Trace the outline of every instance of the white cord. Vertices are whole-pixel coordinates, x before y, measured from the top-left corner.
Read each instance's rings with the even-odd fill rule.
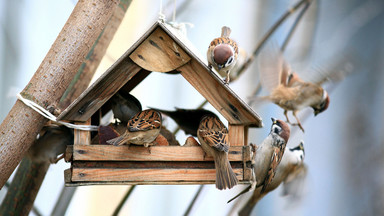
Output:
[[[99,126],[87,125],[78,125],[65,122],[61,121],[58,121],[56,116],[55,116],[45,109],[36,103],[30,100],[23,98],[19,92],[17,95],[17,98],[23,102],[23,103],[37,112],[46,118],[52,121],[70,128],[81,130],[90,131],[97,131]]]
[[[165,17],[166,19],[165,14],[163,14],[163,9],[162,4],[163,6],[163,1],[161,0],[160,1],[159,16],[159,20],[164,23],[165,21]]]

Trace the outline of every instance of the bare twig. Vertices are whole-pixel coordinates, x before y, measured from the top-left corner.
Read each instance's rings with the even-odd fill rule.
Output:
[[[193,207],[196,202],[197,199],[201,193],[201,192],[205,185],[200,185],[199,188],[196,193],[194,197],[191,201],[191,202],[188,207],[184,214],[184,216],[188,216],[190,213]]]
[[[125,203],[133,191],[135,189],[136,185],[132,185],[124,196],[122,200],[121,200],[119,204],[115,210],[112,215],[115,216],[117,216]]]

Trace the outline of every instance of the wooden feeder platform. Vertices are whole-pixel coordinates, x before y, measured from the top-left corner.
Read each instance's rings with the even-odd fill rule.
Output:
[[[255,112],[230,89],[216,73],[210,70],[196,53],[193,47],[185,37],[166,24],[157,21],[136,43],[95,82],[66,109],[59,115],[58,119],[76,123],[98,125],[102,116],[106,114],[111,108],[108,100],[119,91],[129,92],[153,72],[169,73],[179,75],[186,79],[228,122],[229,140],[230,144],[229,159],[232,167],[237,176],[240,183],[250,183],[252,175],[252,153],[251,148],[248,144],[248,127],[262,127],[262,121],[259,115]],[[66,161],[71,163],[71,168],[65,171],[66,186],[109,184],[215,184],[215,170],[213,158],[206,155],[200,146],[152,146],[148,148],[133,145],[127,146],[117,146],[97,144],[91,144],[91,139],[94,135],[94,132],[74,130],[74,145],[67,148]]]

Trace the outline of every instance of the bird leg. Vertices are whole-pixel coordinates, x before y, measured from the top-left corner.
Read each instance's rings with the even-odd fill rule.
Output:
[[[299,127],[303,132],[304,134],[304,129],[300,122],[300,121],[296,115],[296,111],[293,111],[293,114],[296,119],[297,123],[296,124],[292,124],[290,125],[298,126],[299,126]]]
[[[284,110],[284,114],[286,118],[286,122],[290,124],[291,124],[288,117],[288,110]]]
[[[227,71],[226,74],[226,78],[224,80],[225,84],[227,84],[228,85],[230,80],[229,73],[229,71]]]
[[[64,158],[64,154],[63,154],[57,158],[53,159],[51,157],[50,162],[51,164],[55,164],[59,161]]]

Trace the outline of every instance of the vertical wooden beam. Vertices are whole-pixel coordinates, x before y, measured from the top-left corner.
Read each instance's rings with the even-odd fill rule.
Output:
[[[248,126],[241,125],[237,125],[229,124],[228,127],[229,133],[229,137],[230,145],[233,146],[240,146],[247,145],[248,141]]]
[[[76,145],[90,145],[91,143],[91,135],[90,131],[89,131],[74,129],[74,149]],[[83,122],[78,122],[75,124],[80,125],[91,125],[91,119],[87,120],[89,121]]]

